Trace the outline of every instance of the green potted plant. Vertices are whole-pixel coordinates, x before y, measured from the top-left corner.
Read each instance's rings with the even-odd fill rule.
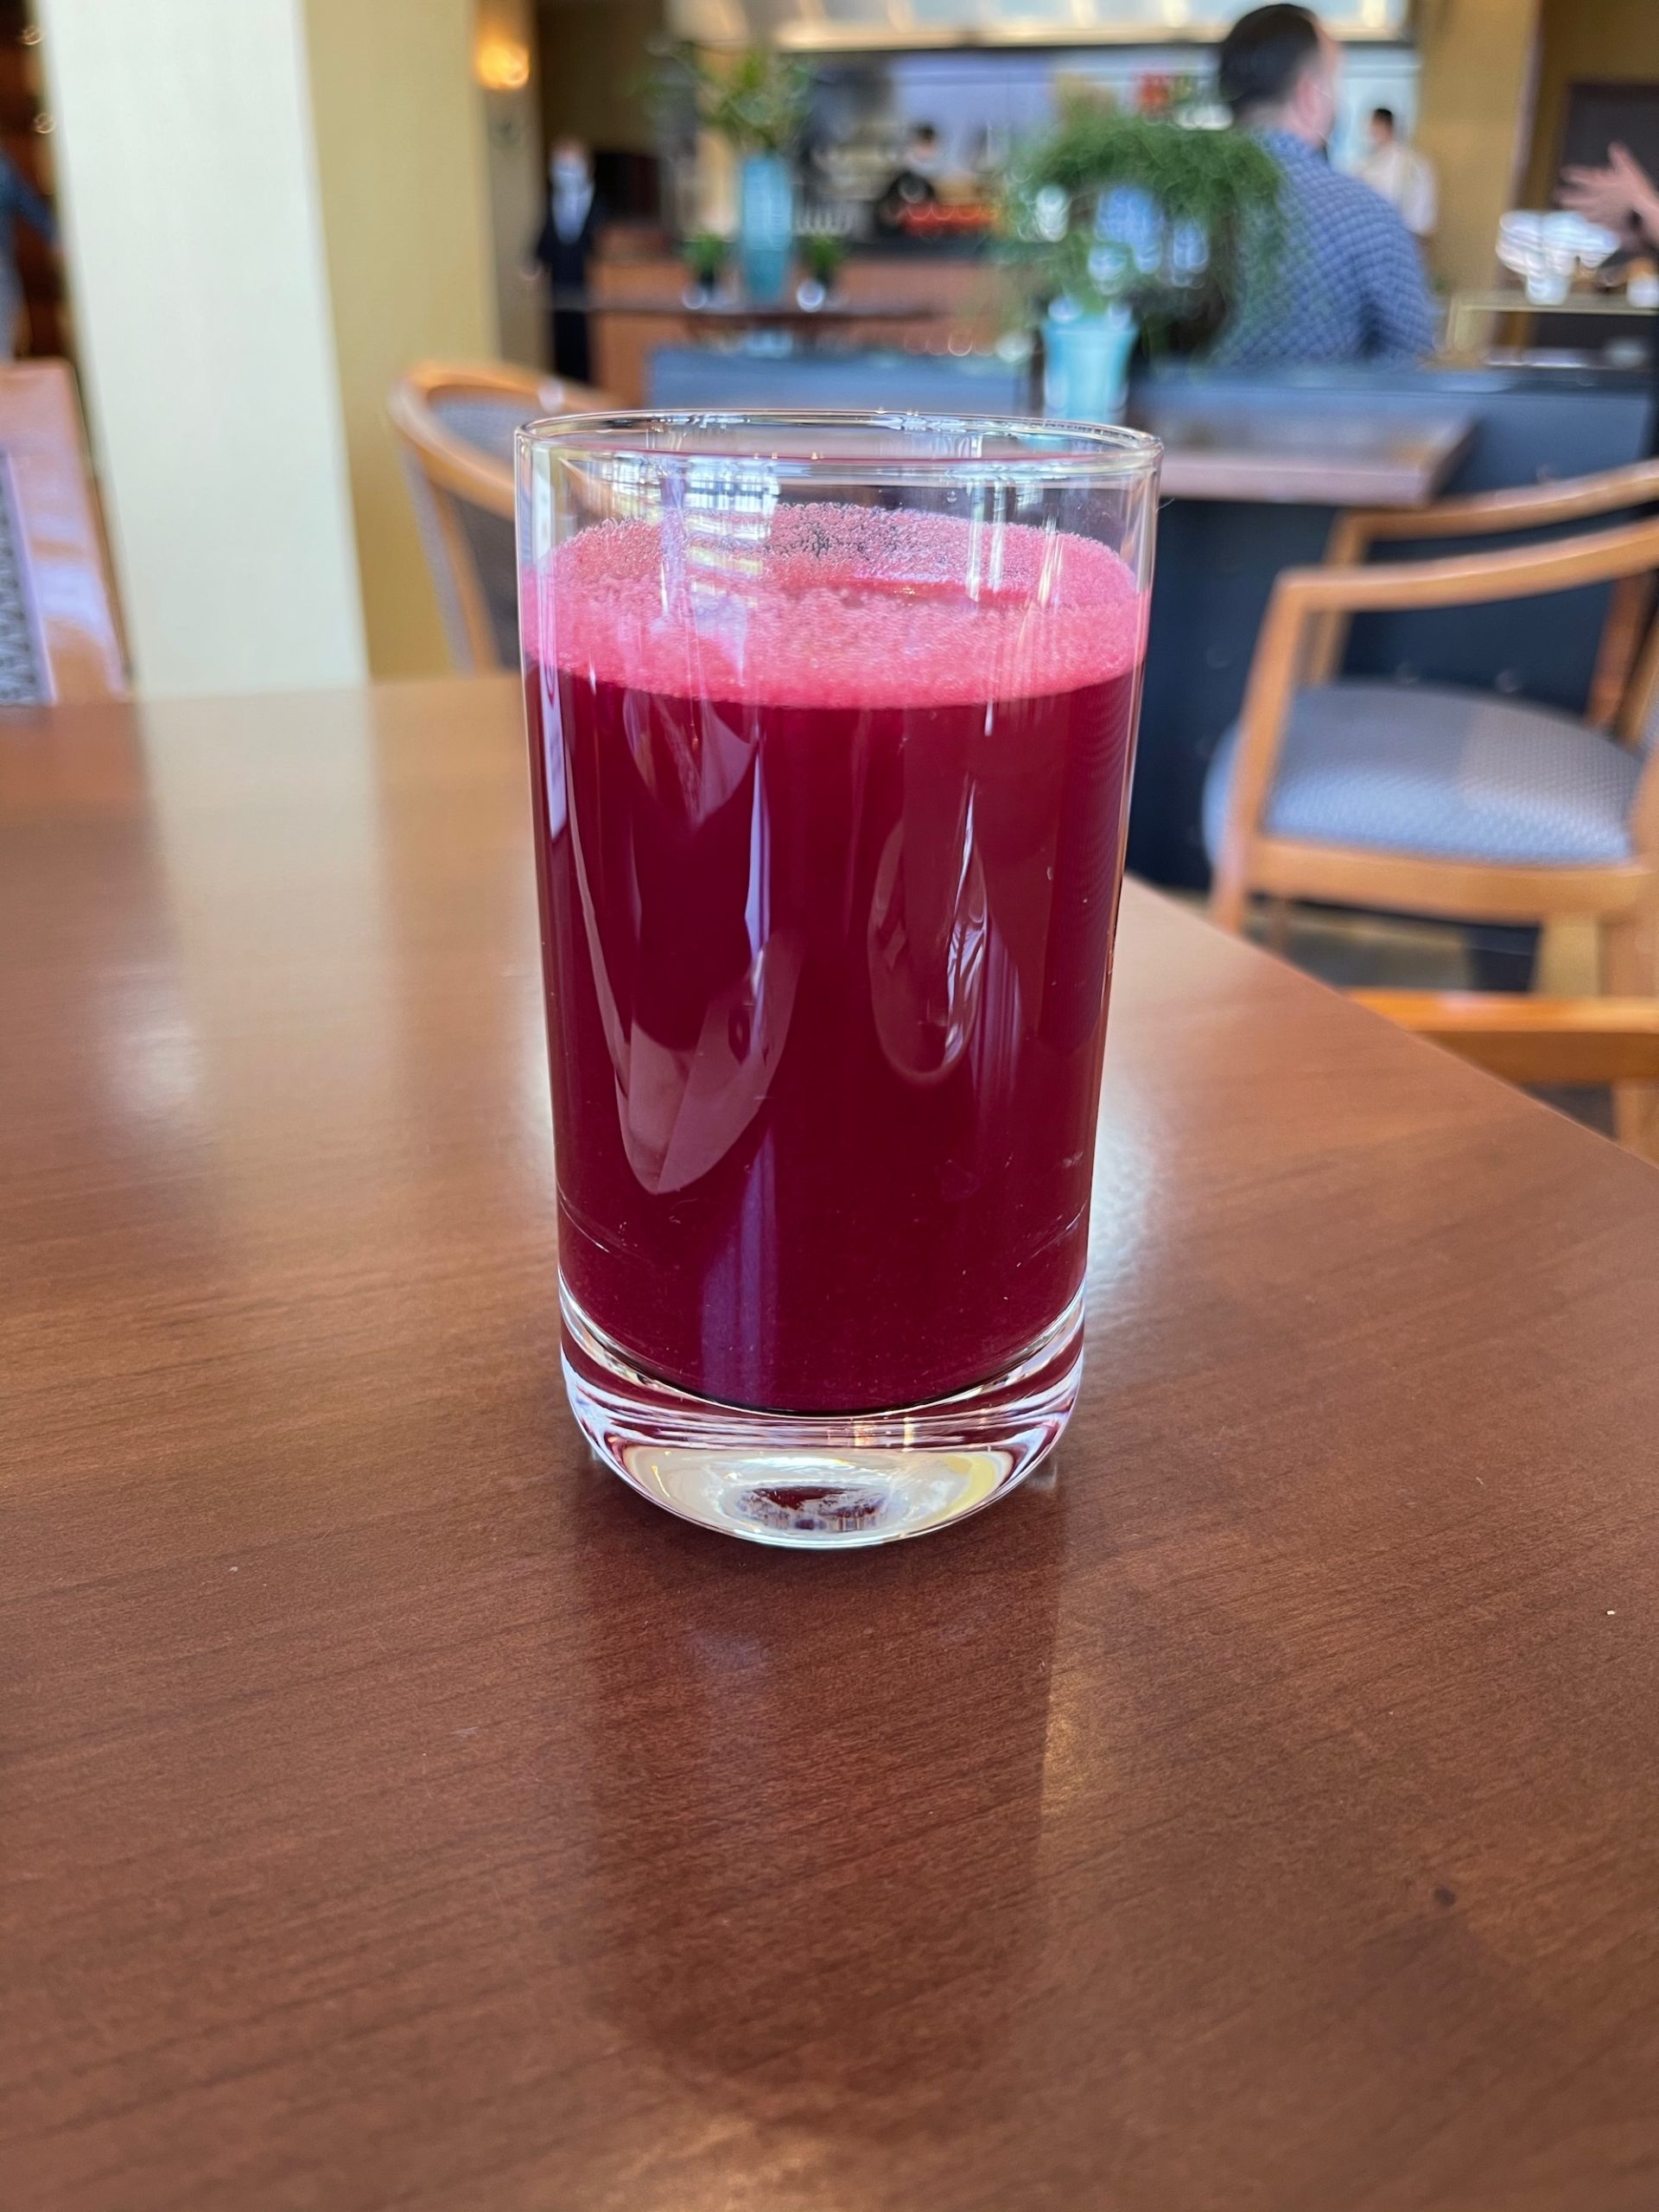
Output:
[[[802,308],[820,308],[830,296],[847,252],[843,238],[831,232],[814,231],[799,233],[796,248],[805,275],[797,294]]]
[[[690,277],[687,300],[693,304],[704,304],[717,289],[729,256],[729,242],[716,233],[702,230],[686,238],[681,252]]]
[[[793,157],[807,118],[812,86],[807,66],[757,45],[726,60],[710,60],[690,46],[680,46],[666,55],[669,89],[688,93],[700,126],[725,138],[740,159],[738,260],[746,291],[756,302],[780,299],[786,287],[794,234],[795,186]]]
[[[1141,329],[1212,319],[1235,296],[1241,251],[1271,250],[1279,224],[1280,171],[1271,155],[1247,133],[1190,127],[1157,116],[1128,113],[1094,99],[1069,102],[1057,124],[1021,148],[1007,178],[1002,215],[1003,240],[1042,324],[1046,357],[1045,402],[1050,414],[1108,420],[1122,410],[1129,357]]]

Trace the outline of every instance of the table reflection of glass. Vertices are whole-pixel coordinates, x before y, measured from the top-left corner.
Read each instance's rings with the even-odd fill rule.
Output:
[[[706,1541],[593,1481],[576,1526],[570,1599],[586,1623],[586,1681],[569,1702],[591,1734],[560,1778],[565,1816],[582,1830],[588,1910],[584,1990],[599,2033],[625,2038],[644,2082],[667,2078],[711,2124],[785,2136],[805,2177],[840,2171],[849,2205],[878,2201],[863,2162],[880,2167],[898,2143],[927,2131],[914,2094],[918,2075],[952,2096],[967,2082],[1014,2124],[1033,2086],[1010,2069],[1021,2011],[1035,2001],[1046,1936],[1041,1848],[1053,1757],[1052,1679],[1068,1509],[1063,1464],[1058,1481],[1041,1477],[1000,1515],[963,1529],[948,1567],[931,1548],[906,1545],[812,1564],[779,1605],[775,1560],[728,1547],[714,1567]],[[849,1660],[843,1631],[852,1605],[871,1630]],[[949,1696],[914,1707],[916,1681],[952,1684]]]

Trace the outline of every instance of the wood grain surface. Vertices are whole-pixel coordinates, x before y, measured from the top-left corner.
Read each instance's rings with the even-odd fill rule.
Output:
[[[1144,893],[1128,898],[1103,1109],[1085,1397],[1052,1477],[947,1535],[839,1559],[765,1554],[672,1522],[583,1459],[556,1377],[552,1192],[525,798],[513,686],[494,680],[288,700],[54,710],[0,728],[0,2174],[7,2212],[1634,2212],[1659,2202],[1659,1188],[1653,1170]]]

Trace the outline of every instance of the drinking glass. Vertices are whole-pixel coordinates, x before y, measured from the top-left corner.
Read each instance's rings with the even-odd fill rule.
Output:
[[[1021,421],[763,413],[594,415],[530,424],[518,436],[520,607],[556,1158],[564,1372],[574,1414],[600,1457],[645,1496],[696,1522],[763,1542],[805,1548],[861,1546],[940,1528],[1010,1490],[1055,1443],[1076,1401],[1083,1353],[1083,1287],[1101,1065],[1152,567],[1158,444],[1126,429]]]

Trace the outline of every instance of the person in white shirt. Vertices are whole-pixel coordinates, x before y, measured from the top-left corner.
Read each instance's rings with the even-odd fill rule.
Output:
[[[1369,123],[1369,149],[1357,165],[1357,175],[1397,208],[1409,231],[1421,240],[1432,234],[1438,221],[1438,183],[1433,165],[1399,137],[1395,113],[1387,106],[1375,108]]]

